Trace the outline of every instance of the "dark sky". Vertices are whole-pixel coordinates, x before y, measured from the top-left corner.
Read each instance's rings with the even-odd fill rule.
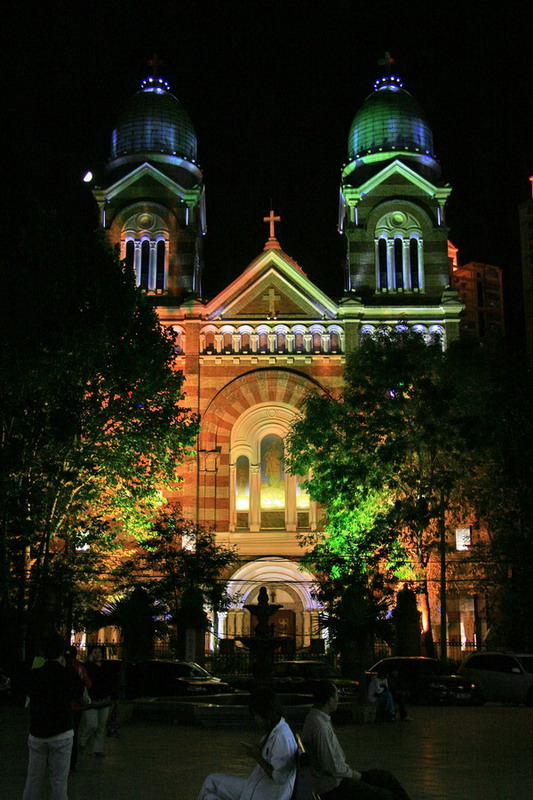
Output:
[[[347,137],[352,118],[380,73],[377,61],[387,49],[397,59],[397,72],[427,113],[444,179],[454,187],[449,206],[450,238],[459,249],[459,261],[477,260],[498,264],[505,269],[509,324],[516,329],[519,317],[520,269],[517,204],[530,196],[529,175],[533,174],[533,68],[530,47],[533,12],[517,13],[517,3],[495,5],[485,2],[347,2],[233,0],[145,2],[93,2],[43,3],[38,11],[21,2],[3,48],[10,140],[3,170],[17,165],[28,175],[33,173],[52,204],[66,199],[86,170],[108,159],[110,134],[118,110],[148,72],[146,61],[155,50],[164,62],[162,72],[193,119],[206,184],[208,225],[204,287],[209,296],[238,274],[261,251],[268,232],[262,220],[272,202],[282,218],[277,234],[282,246],[322,288],[337,297],[343,290],[336,227],[340,168],[346,157]]]

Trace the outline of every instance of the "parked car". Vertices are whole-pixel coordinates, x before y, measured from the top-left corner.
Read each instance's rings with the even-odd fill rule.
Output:
[[[394,685],[404,692],[404,700],[409,704],[433,704],[446,705],[462,704],[466,705],[479,703],[479,696],[477,687],[470,679],[454,674],[449,674],[445,666],[436,659],[420,656],[386,657],[379,661],[367,673],[368,680],[373,672],[381,676],[392,676],[390,680],[390,687],[394,692]]]
[[[183,661],[147,660],[130,665],[127,676],[127,693],[130,697],[151,696],[197,695],[226,693],[235,691],[227,683],[212,675],[196,663]]]
[[[495,652],[476,652],[467,656],[459,668],[459,673],[469,680],[475,681],[478,687],[482,701],[498,701],[518,703],[523,703],[533,707],[533,655]]]
[[[340,695],[347,695],[356,694],[360,684],[356,680],[345,679],[338,670],[323,661],[317,660],[303,660],[301,661],[283,661],[274,665],[271,678],[274,689],[279,693],[312,693],[314,685],[320,680],[331,680],[337,687]]]

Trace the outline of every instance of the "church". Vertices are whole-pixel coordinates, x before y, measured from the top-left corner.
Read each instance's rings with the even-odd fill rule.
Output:
[[[172,326],[177,335],[176,367],[185,375],[186,405],[202,417],[196,456],[182,467],[183,482],[172,496],[180,501],[186,516],[215,530],[218,542],[237,546],[241,562],[228,578],[234,606],[217,617],[211,640],[231,640],[250,631],[250,616],[243,606],[256,602],[260,587],[266,585],[270,601],[283,606],[273,619],[277,634],[289,637],[297,648],[321,649],[317,604],[313,594],[313,576],[300,569],[302,550],[297,536],[318,526],[321,512],[300,485],[305,476],[292,476],[284,469],[284,440],[306,394],[313,390],[335,392],[341,389],[346,355],[357,347],[363,337],[384,326],[418,331],[429,340],[437,335],[444,346],[459,335],[464,302],[454,287],[445,211],[452,187],[443,181],[433,148],[433,135],[422,109],[397,76],[386,72],[354,114],[339,189],[338,227],[345,240],[345,264],[331,264],[331,269],[344,270],[344,295],[333,300],[307,277],[305,268],[286,254],[275,230],[281,216],[265,208],[265,243],[251,262],[215,298],[202,295],[203,239],[206,229],[206,187],[197,159],[197,140],[192,121],[164,78],[152,73],[121,110],[112,134],[110,158],[94,190],[102,225],[111,243],[134,271],[138,285],[151,297],[163,326]],[[449,637],[474,640],[475,624],[471,598],[459,597],[449,604]]]

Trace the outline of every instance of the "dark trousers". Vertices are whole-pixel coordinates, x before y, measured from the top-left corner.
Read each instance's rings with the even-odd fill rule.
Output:
[[[398,780],[389,771],[378,769],[373,769],[362,773],[362,777],[360,781],[349,778],[342,779],[340,784],[334,789],[320,795],[321,800],[410,800],[409,796]]]

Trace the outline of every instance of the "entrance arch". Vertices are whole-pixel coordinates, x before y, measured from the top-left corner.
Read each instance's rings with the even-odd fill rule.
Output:
[[[296,562],[278,557],[265,557],[247,563],[238,568],[228,580],[228,593],[233,602],[231,608],[226,612],[218,615],[218,636],[222,639],[235,639],[240,636],[253,634],[250,622],[250,614],[243,606],[256,602],[261,586],[266,586],[270,602],[282,605],[285,612],[293,612],[294,616],[286,614],[286,619],[293,619],[295,644],[297,649],[309,647],[312,639],[320,638],[318,626],[318,615],[321,607],[314,596],[314,578],[311,573],[300,569]]]

